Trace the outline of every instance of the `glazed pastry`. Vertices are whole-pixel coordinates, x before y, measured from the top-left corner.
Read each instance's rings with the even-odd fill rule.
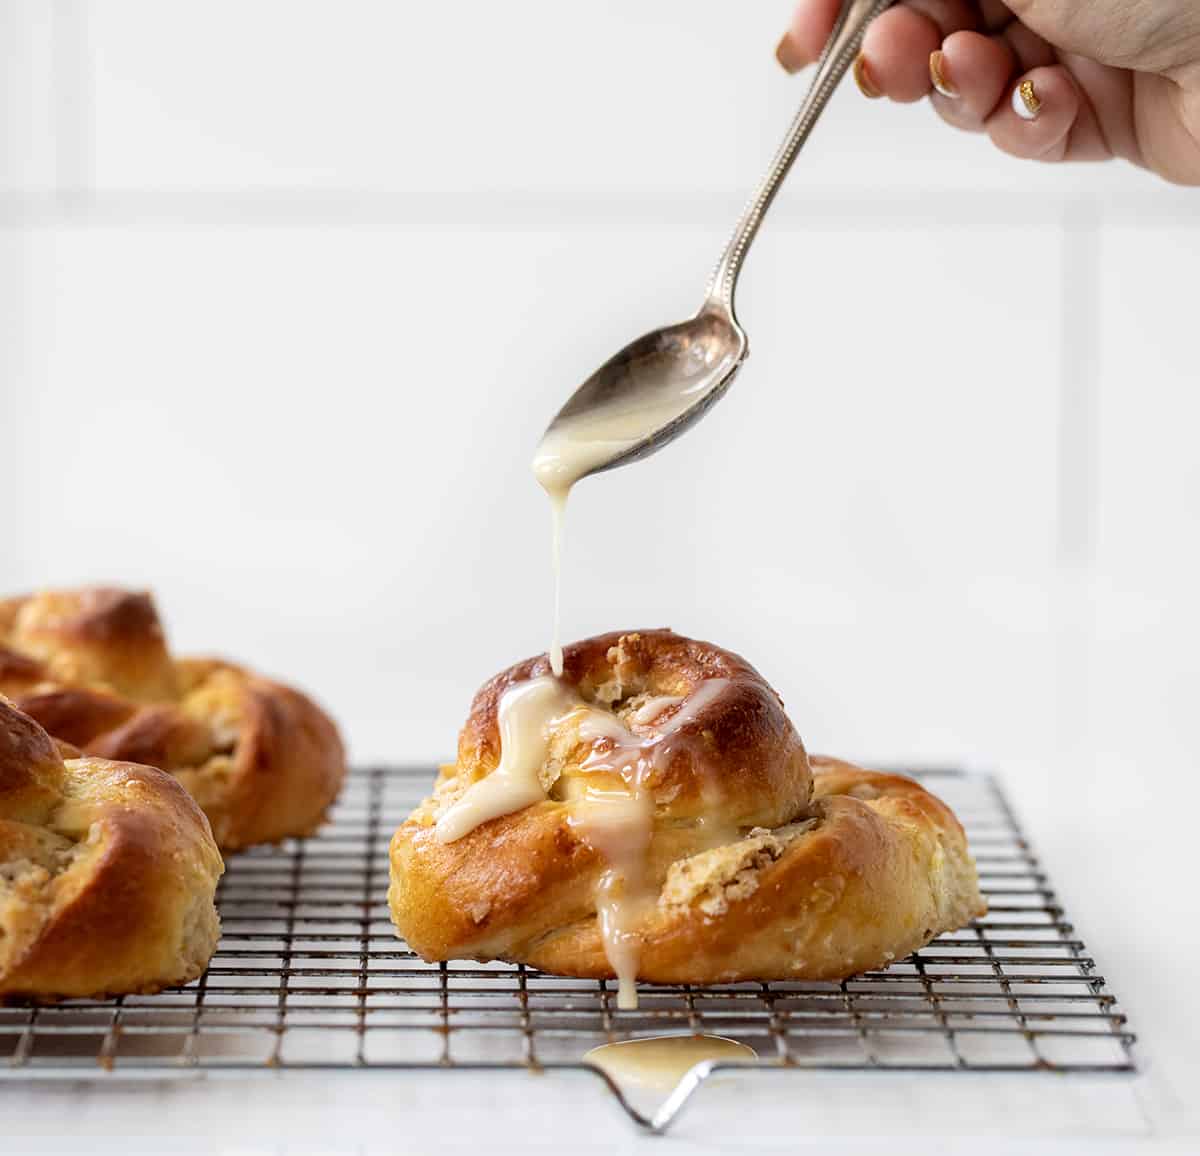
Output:
[[[57,737],[91,755],[152,765],[172,773],[204,808],[220,847],[229,850],[313,832],[336,797],[347,768],[337,728],[319,707],[295,690],[220,660],[172,658],[151,595],[112,588],[49,592],[0,602],[0,691]]]
[[[747,662],[717,647],[659,630],[600,636],[566,648],[562,680],[549,677],[546,657],[525,661],[488,682],[477,695],[460,737],[457,762],[442,770],[433,792],[396,831],[391,846],[390,912],[400,933],[424,960],[500,958],[571,976],[621,979],[628,997],[633,978],[665,984],[784,979],[831,980],[886,965],[985,911],[961,825],[946,806],[910,779],[808,756],[777,695]]]
[[[213,896],[224,865],[203,812],[173,778],[153,768],[95,758],[64,758],[59,747],[34,720],[0,697],[0,996],[39,1000],[152,992],[196,979],[216,949],[220,929]]]

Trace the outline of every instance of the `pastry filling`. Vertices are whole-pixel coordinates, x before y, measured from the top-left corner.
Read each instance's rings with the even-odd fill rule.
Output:
[[[0,823],[0,837],[5,843],[5,857],[0,860],[0,972],[4,972],[40,933],[56,902],[56,887],[61,877],[67,873],[89,846],[82,840],[98,838],[98,832],[85,830],[77,833],[62,829],[52,815],[49,820],[57,829],[47,829],[15,822]]]
[[[821,820],[813,818],[777,829],[753,828],[744,838],[699,853],[671,865],[658,902],[663,907],[695,906],[707,916],[724,915],[731,903],[747,898],[757,890],[762,870],[778,860],[792,841],[815,828]]]

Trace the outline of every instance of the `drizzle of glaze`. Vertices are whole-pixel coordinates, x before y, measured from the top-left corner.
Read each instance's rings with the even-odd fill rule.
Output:
[[[568,822],[604,859],[608,866],[601,876],[596,891],[597,914],[606,956],[618,979],[617,1008],[630,1011],[638,1006],[636,979],[640,950],[635,928],[655,897],[646,888],[645,863],[650,838],[653,808],[652,801],[639,782],[630,790],[587,790],[584,796],[573,808]]]
[[[549,653],[550,666],[553,674],[561,679],[563,672],[563,654],[561,642],[561,589],[562,583],[561,560],[568,487],[561,490],[548,489],[552,513],[552,564],[554,585],[552,638]]]
[[[684,701],[682,696],[665,695],[651,698],[630,715],[630,721],[636,725],[646,725],[652,723],[663,711]]]
[[[575,483],[591,472],[607,467],[655,431],[661,430],[694,406],[697,394],[708,386],[708,366],[698,345],[694,351],[701,355],[694,368],[699,377],[672,388],[654,387],[649,380],[639,390],[622,393],[607,404],[568,416],[560,415],[542,437],[532,463],[533,474],[550,499],[553,519],[554,619],[549,655],[553,674],[562,677],[560,634],[561,544],[568,495]]]
[[[644,726],[674,705],[677,712],[654,734],[642,738],[632,733],[610,712],[590,711],[579,724],[579,735],[586,740],[609,740],[598,745],[581,766],[586,771],[617,773],[630,789],[625,798],[593,802],[578,823],[583,836],[604,855],[609,867],[601,878],[597,891],[597,907],[606,955],[618,979],[618,1008],[630,1011],[638,1006],[635,982],[641,947],[635,930],[655,898],[648,892],[644,868],[654,809],[644,785],[647,778],[662,767],[674,752],[677,734],[722,694],[729,684],[725,678],[703,681],[689,697],[665,696],[650,700],[629,717],[634,725]],[[653,705],[647,717],[638,717]]]
[[[661,1036],[628,1040],[599,1046],[584,1054],[584,1062],[601,1069],[618,1083],[626,1082],[646,1088],[670,1091],[697,1065],[709,1061],[724,1063],[749,1064],[758,1060],[757,1053],[749,1046],[724,1037],[709,1035]]]
[[[601,769],[636,776],[640,762],[645,762],[651,770],[661,769],[675,749],[674,739],[685,726],[692,722],[730,686],[729,679],[719,678],[702,681],[686,698],[666,696],[650,700],[630,716],[634,725],[646,726],[673,705],[678,707],[672,717],[653,734],[641,738],[624,727],[616,716],[606,712],[597,712],[580,724],[581,737],[598,739],[605,738],[612,740],[611,749],[595,751],[583,765],[584,770]],[[638,717],[651,706],[655,708],[648,718]]]
[[[454,842],[487,821],[522,809],[544,799],[546,794],[540,779],[540,773],[548,757],[550,736],[554,726],[578,708],[580,699],[556,678],[542,677],[517,684],[504,693],[499,704],[498,717],[501,745],[500,763],[490,774],[475,783],[438,819],[435,830],[436,838],[443,843]]]
[[[676,711],[656,733],[638,736],[629,730],[613,712],[587,704],[571,687],[554,677],[543,676],[511,686],[500,699],[498,714],[501,748],[499,765],[489,774],[471,785],[437,820],[434,836],[442,843],[454,842],[488,820],[515,812],[547,798],[547,786],[541,777],[550,753],[551,736],[558,727],[573,724],[581,740],[595,744],[580,768],[585,774],[579,795],[569,801],[568,822],[607,864],[596,889],[597,917],[606,955],[618,980],[618,1008],[637,1008],[636,977],[641,953],[637,927],[654,900],[644,873],[652,827],[653,803],[646,780],[672,756],[681,729],[699,717],[729,686],[727,678],[702,681],[688,697],[662,696],[650,699],[630,715],[632,725],[645,728],[669,709]],[[711,846],[735,834],[714,821],[709,832]],[[587,772],[608,772],[593,784],[586,783]],[[716,799],[705,809],[717,815]]]

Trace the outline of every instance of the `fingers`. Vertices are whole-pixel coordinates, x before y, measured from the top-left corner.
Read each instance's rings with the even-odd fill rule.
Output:
[[[991,111],[999,94],[998,89],[1013,71],[1024,71],[1055,62],[1054,52],[1047,43],[1025,26],[1013,20],[989,38],[971,30],[978,14],[961,4],[945,0],[912,0],[908,3],[891,9],[878,18],[868,30],[854,76],[866,96],[882,95],[903,103],[920,100],[934,88],[929,61],[936,50],[945,53],[951,40],[967,55],[977,57],[984,70],[980,78],[980,100],[993,88],[991,104],[977,104],[973,111],[974,127]],[[941,62],[964,78],[974,74],[965,61],[955,70],[952,54]],[[968,117],[964,127],[973,127],[970,115],[959,109],[956,114]],[[949,120],[955,113],[943,113]]]
[[[1060,159],[1067,154],[1081,106],[1080,92],[1067,70],[1055,64],[1054,52],[1044,40],[1015,20],[999,25],[999,13],[990,14],[997,31],[989,35],[972,30],[975,13],[953,0],[911,0],[881,15],[868,30],[854,76],[866,96],[886,96],[900,102],[918,101],[930,93],[939,116],[958,127],[973,131],[985,130],[1001,150],[1026,158]]]
[[[1007,99],[1002,99],[986,121],[985,128],[994,144],[1003,151],[1018,157],[1051,161],[1064,159],[1067,154],[1072,130],[1080,114],[1081,98],[1075,81],[1062,65],[1035,68],[1016,78]]]
[[[931,100],[936,111],[948,123],[968,131],[982,131],[986,120],[1009,94],[1010,79],[1017,70],[1017,61],[1009,44],[1004,40],[974,32],[958,32],[948,37],[929,59],[929,71],[934,90]]]
[[[788,29],[776,48],[776,59],[787,72],[795,72],[818,59],[833,29],[840,6],[840,0],[800,0],[795,9]]]
[[[940,117],[960,129],[986,131],[999,149],[1018,157],[1043,160],[1092,159],[1110,155],[1114,147],[1122,155],[1137,156],[1136,143],[1108,140],[1093,105],[1097,95],[1119,105],[1128,96],[1123,89],[1110,95],[1100,82],[1090,86],[1085,100],[1078,82],[1047,42],[1013,17],[1010,4],[997,0],[907,0],[880,15],[868,28],[853,76],[865,96],[912,103],[929,95]],[[793,72],[819,59],[840,10],[840,0],[799,0],[790,26],[776,52],[779,62]],[[1130,118],[1116,117],[1118,126]]]
[[[976,6],[965,0],[910,0],[906,3],[876,19],[867,37],[880,37],[874,28],[882,22],[885,30],[879,42],[887,62],[899,59],[900,73],[895,79],[898,92],[911,90],[914,78],[903,57],[899,57],[887,31],[889,23],[895,25],[901,42],[912,42],[914,28],[933,27],[937,42],[953,31],[974,26],[977,15]],[[841,7],[839,0],[800,0],[795,9],[788,30],[777,46],[776,58],[787,71],[794,72],[816,61],[824,49]],[[882,77],[890,85],[892,78],[888,63],[884,63]],[[928,32],[919,43],[929,43]]]
[[[930,99],[939,115],[953,126],[972,131],[986,131],[998,148],[1015,156],[1039,160],[1080,159],[1105,155],[1102,138],[1089,106],[1082,100],[1077,83],[1065,67],[1044,65],[1025,70],[1009,38],[965,32],[948,37],[938,55],[931,56],[930,69],[935,91]],[[1024,42],[1021,55],[1025,60],[1043,58],[1033,42]]]
[[[924,0],[919,9],[914,3],[894,7],[876,19],[868,29],[854,76],[866,96],[886,96],[895,101],[907,103],[922,99],[930,91],[930,77],[927,63],[931,53],[937,49],[946,35],[971,24],[971,13],[966,5],[948,0]]]

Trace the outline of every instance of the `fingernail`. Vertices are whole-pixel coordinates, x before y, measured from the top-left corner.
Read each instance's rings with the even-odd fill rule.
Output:
[[[871,77],[865,56],[860,53],[856,58],[853,65],[853,76],[856,84],[863,95],[870,99],[879,99],[883,94],[874,83]]]
[[[1012,97],[1012,106],[1017,115],[1026,120],[1032,121],[1036,118],[1042,106],[1042,101],[1037,97],[1032,80],[1025,79],[1014,89]]]
[[[803,62],[798,58],[789,33],[785,33],[778,43],[775,52],[775,57],[780,66],[789,74],[793,74],[803,68]]]
[[[959,94],[956,88],[946,78],[944,67],[944,56],[942,50],[936,50],[929,56],[929,71],[932,84],[936,91],[946,97],[954,99],[958,98]]]

